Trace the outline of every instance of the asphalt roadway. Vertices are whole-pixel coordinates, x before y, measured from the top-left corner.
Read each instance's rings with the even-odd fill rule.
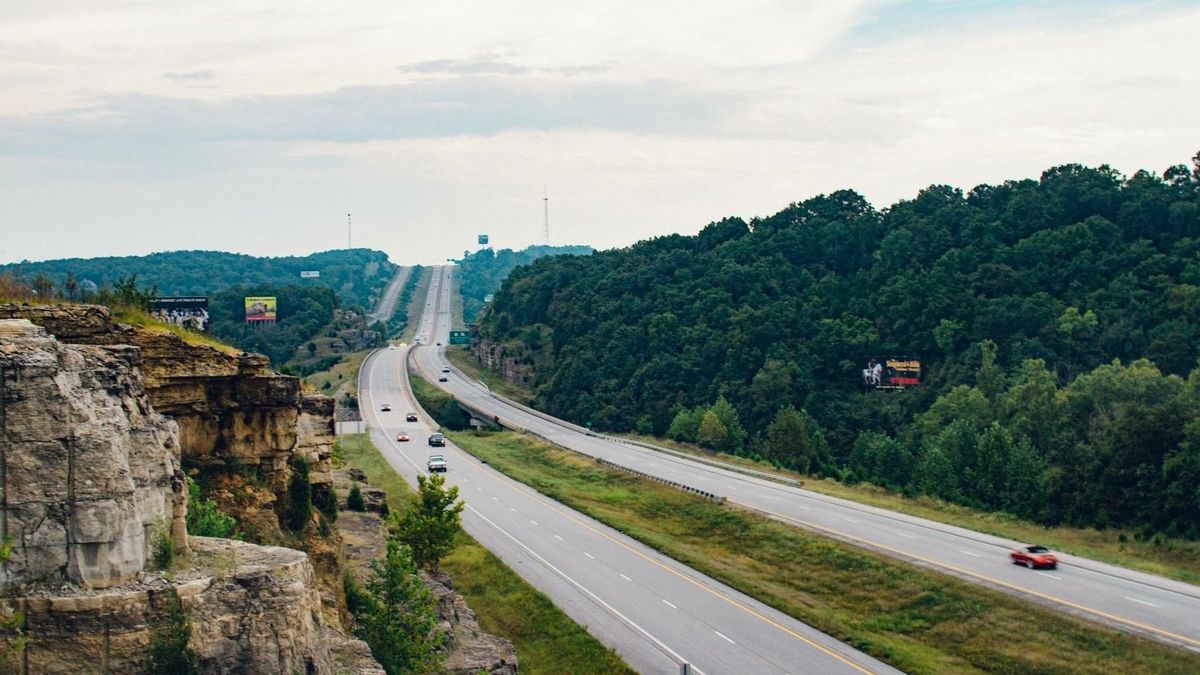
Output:
[[[449,443],[445,448],[431,448],[426,441],[437,425],[418,409],[409,391],[405,366],[409,346],[377,350],[364,362],[359,380],[360,406],[373,441],[397,471],[413,484],[432,453],[445,454],[448,463],[447,484],[457,485],[466,504],[462,519],[465,530],[607,646],[613,648],[632,667],[641,673],[675,673],[686,672],[717,674],[788,673],[893,673],[898,671],[790,617],[658,553],[645,546],[506,477]],[[427,308],[417,333],[445,343],[449,323],[448,284],[444,269],[434,276]],[[420,422],[405,422],[408,411],[418,412]],[[411,439],[405,443],[395,440],[403,429]],[[417,347],[415,351],[436,354],[432,347]],[[391,411],[379,410],[387,402]]]
[[[760,511],[776,519],[939,570],[1124,630],[1200,652],[1200,587],[1075,556],[1061,555],[1057,570],[1031,570],[1011,564],[1007,553],[1022,543],[814,493],[793,485],[748,475],[601,435],[496,397],[481,383],[468,379],[445,361],[443,349],[432,343],[414,351],[415,364],[433,381],[448,366],[447,382],[437,384],[469,406],[501,420],[507,427],[528,430],[554,443],[658,477],[726,497],[731,502]],[[437,325],[421,324],[428,343],[446,342],[450,314],[439,310]],[[442,266],[434,272],[438,283],[437,307],[448,307],[449,285],[445,280],[451,268]]]

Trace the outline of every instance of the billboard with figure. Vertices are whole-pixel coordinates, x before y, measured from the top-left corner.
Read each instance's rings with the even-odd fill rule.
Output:
[[[208,298],[203,296],[166,296],[153,298],[149,305],[149,314],[157,320],[193,330],[206,331],[209,325]]]
[[[264,321],[274,322],[276,319],[277,304],[275,296],[249,296],[244,298],[245,316],[245,321],[249,322]]]
[[[862,379],[864,387],[878,389],[901,389],[919,385],[921,378],[921,364],[919,359],[907,357],[893,358],[880,359],[872,358],[862,372]]]
[[[483,246],[489,244],[489,235],[485,234],[478,234],[478,245]]]

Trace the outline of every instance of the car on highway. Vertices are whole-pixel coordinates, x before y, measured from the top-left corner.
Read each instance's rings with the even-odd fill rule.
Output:
[[[446,444],[446,439],[444,435],[440,433],[434,433],[429,436],[428,441],[428,445],[433,446],[440,447],[444,447]]]
[[[408,432],[405,430],[400,430],[395,438],[399,442],[408,442],[410,439]]]
[[[447,377],[443,375],[444,376],[440,376],[438,379],[439,382],[448,382],[448,378]]]
[[[418,418],[417,413],[413,412],[408,412],[405,418],[407,422],[417,422]]]
[[[437,454],[430,456],[427,462],[427,468],[429,472],[441,472],[445,473],[447,470],[447,464],[443,455]]]
[[[394,344],[389,344],[388,347],[389,350],[395,350],[395,348],[396,348]]]
[[[1010,553],[1010,558],[1013,564],[1023,565],[1031,569],[1040,568],[1057,569],[1057,558],[1047,547],[1036,545],[1018,547]]]
[[[451,372],[449,367],[444,365],[441,369],[442,374],[443,373],[449,373]]]
[[[442,346],[442,343],[437,341],[436,346]]]
[[[391,406],[387,403],[382,403],[379,408],[381,412],[387,412],[392,410]]]

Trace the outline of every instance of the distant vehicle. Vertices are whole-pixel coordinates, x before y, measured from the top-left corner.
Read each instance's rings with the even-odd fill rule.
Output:
[[[442,343],[437,341],[436,346],[442,346]]]
[[[1057,560],[1056,556],[1043,546],[1034,545],[1017,548],[1009,554],[1013,564],[1017,564],[1024,565],[1030,569],[1041,568],[1056,569],[1057,565]]]
[[[380,405],[380,411],[383,412],[391,411],[391,407],[389,403],[384,403]]]
[[[450,368],[448,366],[444,366],[440,369],[442,373],[448,373],[450,372]]]
[[[411,422],[417,422],[418,418],[417,413],[413,412],[408,412],[406,415],[406,421]]]
[[[402,430],[397,434],[396,440],[400,442],[409,442],[410,438],[406,430]]]
[[[447,377],[443,375],[444,376],[440,376],[438,379],[439,382],[448,382],[448,378]]]
[[[395,350],[395,348],[396,348],[394,344],[389,344],[388,347],[389,350]]]
[[[431,455],[428,460],[427,465],[428,472],[441,472],[445,473],[447,470],[447,464],[443,455],[437,454],[439,455]]]
[[[434,433],[429,436],[428,440],[428,444],[431,446],[444,447],[446,444],[446,439],[444,435],[440,433]]]

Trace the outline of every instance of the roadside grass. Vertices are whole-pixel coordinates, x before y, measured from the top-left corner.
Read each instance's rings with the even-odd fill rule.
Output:
[[[516,479],[770,605],[909,673],[1005,672],[1120,673],[1200,673],[1200,655],[1135,637],[935,572],[777,523],[757,514],[710,502],[600,465],[537,440],[509,432],[479,435],[467,432],[449,434],[455,443]]]
[[[456,536],[454,548],[441,563],[441,568],[451,575],[455,592],[461,593],[474,611],[483,630],[510,639],[516,647],[521,672],[539,675],[557,675],[563,673],[633,673],[616,653],[604,646],[555,606],[546,596],[529,585],[507,566],[463,531]],[[408,498],[413,492],[404,479],[394,471],[365,434],[343,435],[338,454],[344,464],[362,469],[371,484],[386,490],[389,509],[394,513],[401,513],[408,508]]]
[[[303,383],[314,390],[337,399],[341,398],[345,393],[356,393],[356,384],[359,368],[363,360],[372,350],[368,349],[342,355],[341,361],[328,370],[317,372],[301,379]]]
[[[182,327],[158,321],[145,312],[140,310],[129,308],[110,308],[114,322],[123,323],[140,327],[146,330],[156,331],[175,334],[189,344],[205,346],[213,348],[228,354],[239,354],[242,350],[222,342],[206,334],[195,331],[188,330]]]
[[[532,392],[526,388],[507,381],[494,371],[484,367],[470,352],[468,348],[460,346],[446,348],[445,353],[447,358],[451,363],[465,374],[475,380],[483,379],[491,390],[507,398],[528,406],[532,400]]]
[[[406,343],[411,343],[415,336],[427,297],[428,290],[432,277],[433,268],[429,266],[422,266],[419,279],[410,297],[408,305],[405,309],[408,321],[399,341]]]
[[[1166,538],[1161,536],[1139,539],[1131,532],[1064,526],[1048,527],[1004,513],[984,511],[924,496],[911,498],[871,484],[850,485],[831,479],[823,479],[780,469],[769,463],[732,455],[711,452],[691,445],[653,437],[622,434],[620,436],[743,467],[804,481],[804,489],[823,494],[1022,542],[1042,544],[1056,550],[1194,584],[1200,583],[1200,541]]]

